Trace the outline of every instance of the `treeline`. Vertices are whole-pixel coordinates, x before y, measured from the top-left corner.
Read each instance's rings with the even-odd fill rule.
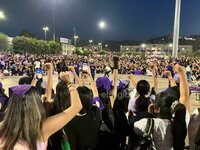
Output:
[[[13,52],[16,53],[27,53],[25,52],[32,54],[60,54],[62,53],[62,49],[61,44],[53,41],[48,41],[40,40],[33,38],[21,36],[18,36],[13,39]]]

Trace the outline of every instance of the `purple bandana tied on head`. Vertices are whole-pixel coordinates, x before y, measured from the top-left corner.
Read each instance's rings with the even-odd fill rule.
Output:
[[[26,84],[22,84],[24,85],[19,85],[12,87],[9,88],[9,95],[11,96],[13,93],[17,95],[18,96],[24,96],[22,95],[26,94],[26,92],[33,86]]]
[[[106,76],[101,77],[97,78],[96,83],[97,88],[103,88],[107,90],[108,92],[111,88],[112,84],[108,77]]]
[[[119,89],[123,89],[129,86],[130,81],[128,80],[119,80],[118,83],[117,87],[118,91]]]

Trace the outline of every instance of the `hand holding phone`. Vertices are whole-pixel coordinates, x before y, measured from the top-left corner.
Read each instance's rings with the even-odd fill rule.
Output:
[[[118,69],[119,56],[118,58],[118,56],[114,56],[113,59],[114,67],[112,68],[117,69]]]
[[[83,73],[87,73],[88,68],[88,64],[87,63],[83,63],[82,66]]]
[[[36,77],[37,79],[41,79],[42,77],[42,72],[43,74],[42,68],[37,68],[35,74],[36,72]]]

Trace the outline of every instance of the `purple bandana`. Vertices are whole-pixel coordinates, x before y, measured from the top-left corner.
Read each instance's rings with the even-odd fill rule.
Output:
[[[123,89],[127,87],[128,86],[129,86],[130,81],[128,80],[119,80],[118,82],[117,89],[120,90],[118,89]]]
[[[9,88],[9,95],[10,97],[12,93],[13,93],[19,96],[24,96],[22,95],[26,94],[26,92],[33,86],[26,84],[22,84],[24,85],[19,85],[12,87]]]
[[[108,77],[105,76],[97,78],[96,83],[97,88],[103,88],[107,90],[108,92],[111,88],[112,84]]]
[[[99,102],[100,106],[99,107],[100,110],[103,110],[104,108],[104,106],[102,102],[99,97],[94,97],[92,100],[92,104],[96,104],[96,102]]]

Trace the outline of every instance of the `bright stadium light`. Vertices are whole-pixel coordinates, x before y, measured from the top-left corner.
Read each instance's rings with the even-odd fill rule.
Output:
[[[105,21],[100,21],[99,24],[100,29],[103,29],[107,26],[106,25]]]
[[[2,18],[2,20],[6,18],[6,17],[3,11],[0,11],[0,21]]]
[[[144,44],[141,45],[143,49],[144,48],[147,46]]]
[[[93,42],[93,40],[89,40],[90,46]]]
[[[49,28],[46,26],[47,27],[43,27],[43,28],[45,35],[45,42],[46,40],[46,35],[48,30],[49,32]]]

